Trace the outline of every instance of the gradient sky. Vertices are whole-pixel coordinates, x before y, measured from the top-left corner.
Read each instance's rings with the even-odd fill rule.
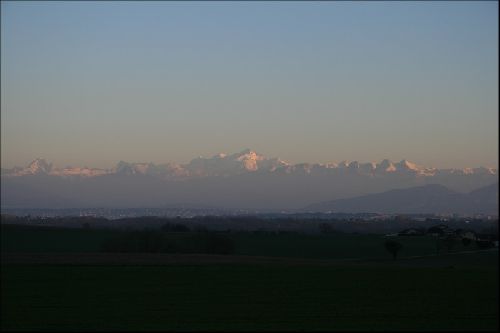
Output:
[[[338,162],[342,160],[377,161],[387,158],[397,161],[405,158],[420,164],[437,167],[498,166],[498,2],[207,2],[15,2],[1,1],[1,146],[2,168],[26,164],[36,157],[43,157],[60,167],[68,165],[111,167],[120,160],[132,162],[187,162],[195,156],[210,156],[219,152],[232,153],[249,147],[269,157],[280,157],[291,162]]]

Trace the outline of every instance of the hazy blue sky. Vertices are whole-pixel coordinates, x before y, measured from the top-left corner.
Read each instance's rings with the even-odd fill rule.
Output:
[[[321,162],[346,160],[371,161],[408,159],[420,164],[437,167],[498,166],[498,2],[271,2],[187,2],[1,2],[1,129],[2,167],[22,166],[37,157],[44,157],[58,166],[75,165],[110,167],[120,160],[135,162],[186,162],[199,155],[210,156],[219,152],[236,152],[248,147],[271,157],[280,157],[291,162]]]

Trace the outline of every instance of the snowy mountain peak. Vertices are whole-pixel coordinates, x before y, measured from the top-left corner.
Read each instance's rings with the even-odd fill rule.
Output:
[[[155,172],[156,168],[156,166],[152,163],[130,163],[122,161],[120,161],[114,169],[114,172],[118,174],[132,175],[139,174],[150,174]]]
[[[248,160],[262,160],[266,158],[264,156],[257,153],[256,152],[249,149],[246,149],[237,154],[231,155],[239,161]]]
[[[27,171],[27,173],[34,174],[47,174],[51,171],[52,167],[52,164],[47,163],[46,159],[41,158],[37,158],[29,164],[25,171]]]
[[[260,166],[260,162],[267,160],[264,156],[257,153],[256,152],[249,149],[245,149],[239,153],[232,155],[232,159],[233,158],[235,162],[239,163],[241,169],[242,168],[248,171],[256,171],[258,170]]]
[[[131,164],[124,161],[119,161],[114,169],[115,172],[121,174],[126,174],[133,173],[133,169]]]
[[[495,175],[496,173],[496,169],[487,167],[480,167],[478,168],[474,168],[472,169],[474,174],[492,175]]]
[[[398,169],[406,170],[419,171],[421,170],[421,167],[420,167],[414,163],[410,162],[407,160],[404,159],[397,163],[396,166]]]
[[[84,167],[68,167],[61,169],[54,168],[45,159],[37,158],[26,167],[22,168],[2,169],[2,176],[11,177],[29,175],[47,175],[65,177],[92,177],[113,174],[126,176],[139,175],[145,175],[157,177],[166,180],[183,180],[202,177],[227,177],[256,172],[261,173],[295,174],[299,176],[306,175],[318,176],[355,175],[362,177],[372,177],[379,179],[388,175],[392,177],[411,176],[424,181],[422,177],[429,178],[435,177],[439,178],[468,176],[469,177],[483,177],[484,179],[498,176],[496,169],[483,167],[459,169],[446,169],[426,168],[404,159],[395,163],[386,158],[378,163],[361,163],[357,161],[344,161],[337,164],[333,163],[323,164],[313,163],[291,164],[278,158],[268,158],[250,149],[246,149],[237,153],[231,154],[219,153],[210,158],[199,157],[186,164],[164,164],[156,165],[152,163],[129,163],[121,160],[113,169],[100,169]]]
[[[342,161],[339,163],[337,165],[338,168],[345,168],[349,167],[350,163],[350,162],[345,160],[343,161]]]
[[[236,161],[240,162],[242,167],[246,170],[251,171],[255,171],[259,169],[258,161],[262,161],[266,158],[262,155],[260,155],[255,152],[248,149],[246,149],[240,153],[235,156],[236,157]]]
[[[387,172],[391,172],[396,171],[396,167],[394,165],[390,160],[386,159],[382,160],[377,166],[377,170],[380,171]]]
[[[243,172],[268,171],[273,171],[281,167],[290,166],[287,162],[277,158],[269,159],[262,155],[250,149],[246,149],[236,153],[229,155],[221,153],[213,156],[212,158],[206,158],[200,157],[192,160],[191,162],[184,166],[192,176],[226,176],[239,174]]]

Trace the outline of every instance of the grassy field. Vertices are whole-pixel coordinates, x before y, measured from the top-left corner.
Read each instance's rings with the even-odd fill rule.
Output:
[[[70,266],[18,265],[4,266],[2,270],[2,330],[190,330],[214,331],[233,330],[245,331],[264,330],[385,330],[495,330],[498,326],[498,270],[493,261],[498,259],[498,252],[469,254],[469,262],[483,261],[483,265],[462,268],[434,267],[424,264],[406,267],[391,265],[335,265],[329,266],[270,264],[237,264],[136,266]],[[461,255],[455,255],[453,261],[462,262]],[[424,259],[429,264],[438,257]]]
[[[393,260],[383,247],[384,235],[330,234],[317,235],[229,233],[236,246],[233,255],[126,254],[98,253],[103,242],[116,232],[107,230],[13,228],[8,230],[2,227],[1,330],[96,331],[152,330],[173,331],[307,331],[369,330],[388,331],[479,330],[494,331],[498,329],[498,249],[468,253],[457,253],[466,249],[459,245],[449,255],[445,249],[436,257],[435,239],[429,237],[397,237],[404,246],[399,260]],[[193,240],[190,233],[169,233],[168,237],[187,244]]]
[[[271,234],[255,235],[247,233],[238,233],[232,236],[236,243],[236,254],[287,257],[328,259],[351,258],[367,259],[374,258],[387,258],[391,257],[384,247],[384,242],[386,239],[383,235],[345,234],[325,234],[311,235],[293,234],[273,235]],[[435,239],[429,236],[422,237],[398,237],[397,240],[403,244],[403,248],[400,253],[400,257],[409,256],[434,254],[436,252]],[[456,251],[462,247],[457,243]]]
[[[390,254],[385,249],[383,244],[386,239],[383,235],[367,234],[322,234],[310,235],[294,233],[286,234],[229,233],[226,235],[234,241],[235,249],[234,254],[239,255],[306,258],[325,259],[352,258],[368,259],[390,258]],[[106,230],[64,229],[39,227],[35,228],[7,227],[3,226],[1,236],[1,248],[3,253],[10,252],[99,252],[104,241],[114,236],[118,231]],[[407,237],[397,237],[398,242],[404,244],[399,257],[436,254],[436,241],[434,237],[430,236]],[[195,241],[194,233],[168,233],[167,238],[188,246]],[[458,241],[452,251],[460,251],[472,249],[474,247],[466,248]],[[441,252],[448,251],[441,248]]]

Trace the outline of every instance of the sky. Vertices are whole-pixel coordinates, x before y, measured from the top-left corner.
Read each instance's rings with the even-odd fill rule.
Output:
[[[422,165],[443,168],[488,166],[498,168],[498,2],[186,2],[42,2],[1,1],[1,167],[23,166],[40,156],[60,167],[75,165],[109,168],[121,160],[132,162],[187,162],[197,156],[209,157],[220,152],[232,153],[250,148],[269,157],[278,157],[293,163],[310,162],[371,161],[407,159]]]

